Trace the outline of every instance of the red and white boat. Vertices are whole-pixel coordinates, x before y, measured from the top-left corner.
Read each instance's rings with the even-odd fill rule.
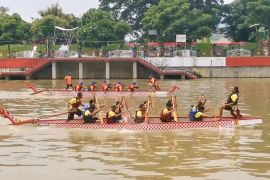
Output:
[[[169,90],[167,91],[157,91],[141,90],[137,90],[133,92],[127,91],[120,91],[122,92],[114,91],[80,91],[83,93],[83,97],[89,97],[94,95],[99,96],[135,96],[139,95],[146,96],[148,95],[160,97],[167,96],[180,89],[178,88],[180,87],[174,86]],[[66,96],[76,96],[77,92],[72,90],[54,89],[38,89],[31,84],[32,83],[27,83],[27,87],[31,89],[33,92],[30,94],[33,95],[41,93],[47,93],[45,92],[52,94]]]
[[[165,131],[186,129],[203,128],[220,128],[218,127],[227,128],[231,128],[239,126],[250,125],[255,125],[262,124],[263,120],[259,117],[244,117],[236,119],[229,117],[223,117],[221,121],[214,117],[207,118],[203,121],[189,121],[187,117],[178,117],[178,122],[163,123],[159,121],[159,117],[149,117],[149,123],[144,123],[138,124],[134,123],[133,119],[129,119],[129,122],[125,123],[121,123],[107,124],[97,123],[89,124],[85,123],[81,120],[73,120],[68,122],[63,119],[45,119],[41,120],[36,119],[24,120],[18,120],[11,115],[6,109],[0,108],[0,115],[10,121],[12,125],[33,124],[39,126],[49,126],[61,128],[80,128],[84,129],[107,130],[121,130],[144,131]]]

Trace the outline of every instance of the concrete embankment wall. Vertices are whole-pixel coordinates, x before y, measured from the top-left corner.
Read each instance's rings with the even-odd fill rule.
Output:
[[[193,71],[200,76],[206,78],[269,78],[270,76],[270,66],[266,67],[197,67],[191,68],[192,70]]]

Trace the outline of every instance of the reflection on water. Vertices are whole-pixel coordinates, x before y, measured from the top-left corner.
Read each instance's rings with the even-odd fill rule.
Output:
[[[0,118],[0,168],[0,179],[35,179],[71,179],[75,178],[88,179],[94,176],[94,179],[193,179],[227,179],[231,178],[252,179],[270,179],[270,153],[269,132],[270,128],[268,108],[270,104],[269,99],[269,79],[205,79],[192,81],[165,81],[159,82],[165,90],[176,83],[181,86],[181,91],[177,93],[180,115],[187,115],[190,105],[196,102],[201,92],[205,93],[217,113],[217,106],[224,102],[232,87],[237,84],[240,89],[240,107],[243,113],[263,117],[264,121],[263,126],[243,127],[234,129],[228,128],[183,130],[168,132],[144,132],[122,131],[106,131],[70,129],[60,129],[47,127],[17,126],[8,126],[6,121]],[[21,118],[37,117],[43,115],[62,112],[66,110],[69,97],[54,96],[46,94],[35,96],[29,95],[30,91],[25,88],[23,81],[2,81],[0,88],[0,105],[5,107]],[[151,115],[158,115],[166,101],[167,97],[157,97],[153,103],[156,110],[151,110]],[[62,81],[33,81],[40,87],[49,88],[53,86],[62,88]],[[128,104],[132,108],[136,108],[138,104],[144,101],[146,97],[139,97],[135,98],[127,97]],[[117,98],[111,97],[106,99],[100,98],[100,102],[113,103]],[[139,81],[140,88],[147,88],[141,84],[147,81]]]

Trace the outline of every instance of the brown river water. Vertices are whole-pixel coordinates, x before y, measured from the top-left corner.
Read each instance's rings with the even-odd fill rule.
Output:
[[[270,179],[270,79],[242,79],[205,79],[180,81],[176,80],[165,80],[159,82],[163,89],[169,89],[173,85],[179,85],[181,89],[176,93],[178,105],[178,115],[187,116],[191,105],[198,100],[200,93],[204,93],[217,114],[219,105],[226,101],[228,95],[235,85],[239,86],[240,94],[239,106],[243,115],[261,116],[264,120],[262,125],[232,128],[190,129],[166,132],[105,131],[101,130],[73,129],[46,127],[35,127],[31,125],[17,126],[11,126],[8,121],[0,117],[0,180],[27,180],[31,179],[46,180],[93,179],[246,179]],[[71,97],[59,96],[51,94],[28,95],[32,92],[25,87],[25,81],[10,81],[0,80],[0,106],[7,108],[14,116],[20,119],[26,119],[65,112],[67,108],[67,103]],[[158,116],[169,97],[154,97],[153,102],[153,108],[149,113],[153,116]],[[62,79],[58,81],[44,80],[31,81],[40,88],[64,88]],[[135,110],[138,105],[144,101],[146,97],[138,96],[136,97],[126,97],[129,107]],[[114,97],[100,98],[99,103],[111,104],[120,98]],[[138,84],[142,90],[146,88],[146,81],[138,79]],[[83,98],[85,104],[90,98]],[[223,115],[229,115],[228,111]]]

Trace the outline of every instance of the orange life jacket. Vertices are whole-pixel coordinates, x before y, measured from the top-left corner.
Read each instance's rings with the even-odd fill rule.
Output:
[[[132,93],[135,89],[135,85],[133,84],[129,84],[128,89],[128,91],[132,91]]]
[[[101,87],[101,90],[104,91],[108,91],[109,86],[108,85],[107,83],[103,83]]]
[[[77,84],[74,88],[75,91],[81,91],[82,87],[81,85]]]
[[[123,88],[121,84],[116,84],[115,87],[115,91],[120,92],[118,91],[122,91]]]
[[[65,83],[69,85],[72,84],[72,77],[70,75],[66,75],[68,76],[65,76],[64,81],[65,79]]]

